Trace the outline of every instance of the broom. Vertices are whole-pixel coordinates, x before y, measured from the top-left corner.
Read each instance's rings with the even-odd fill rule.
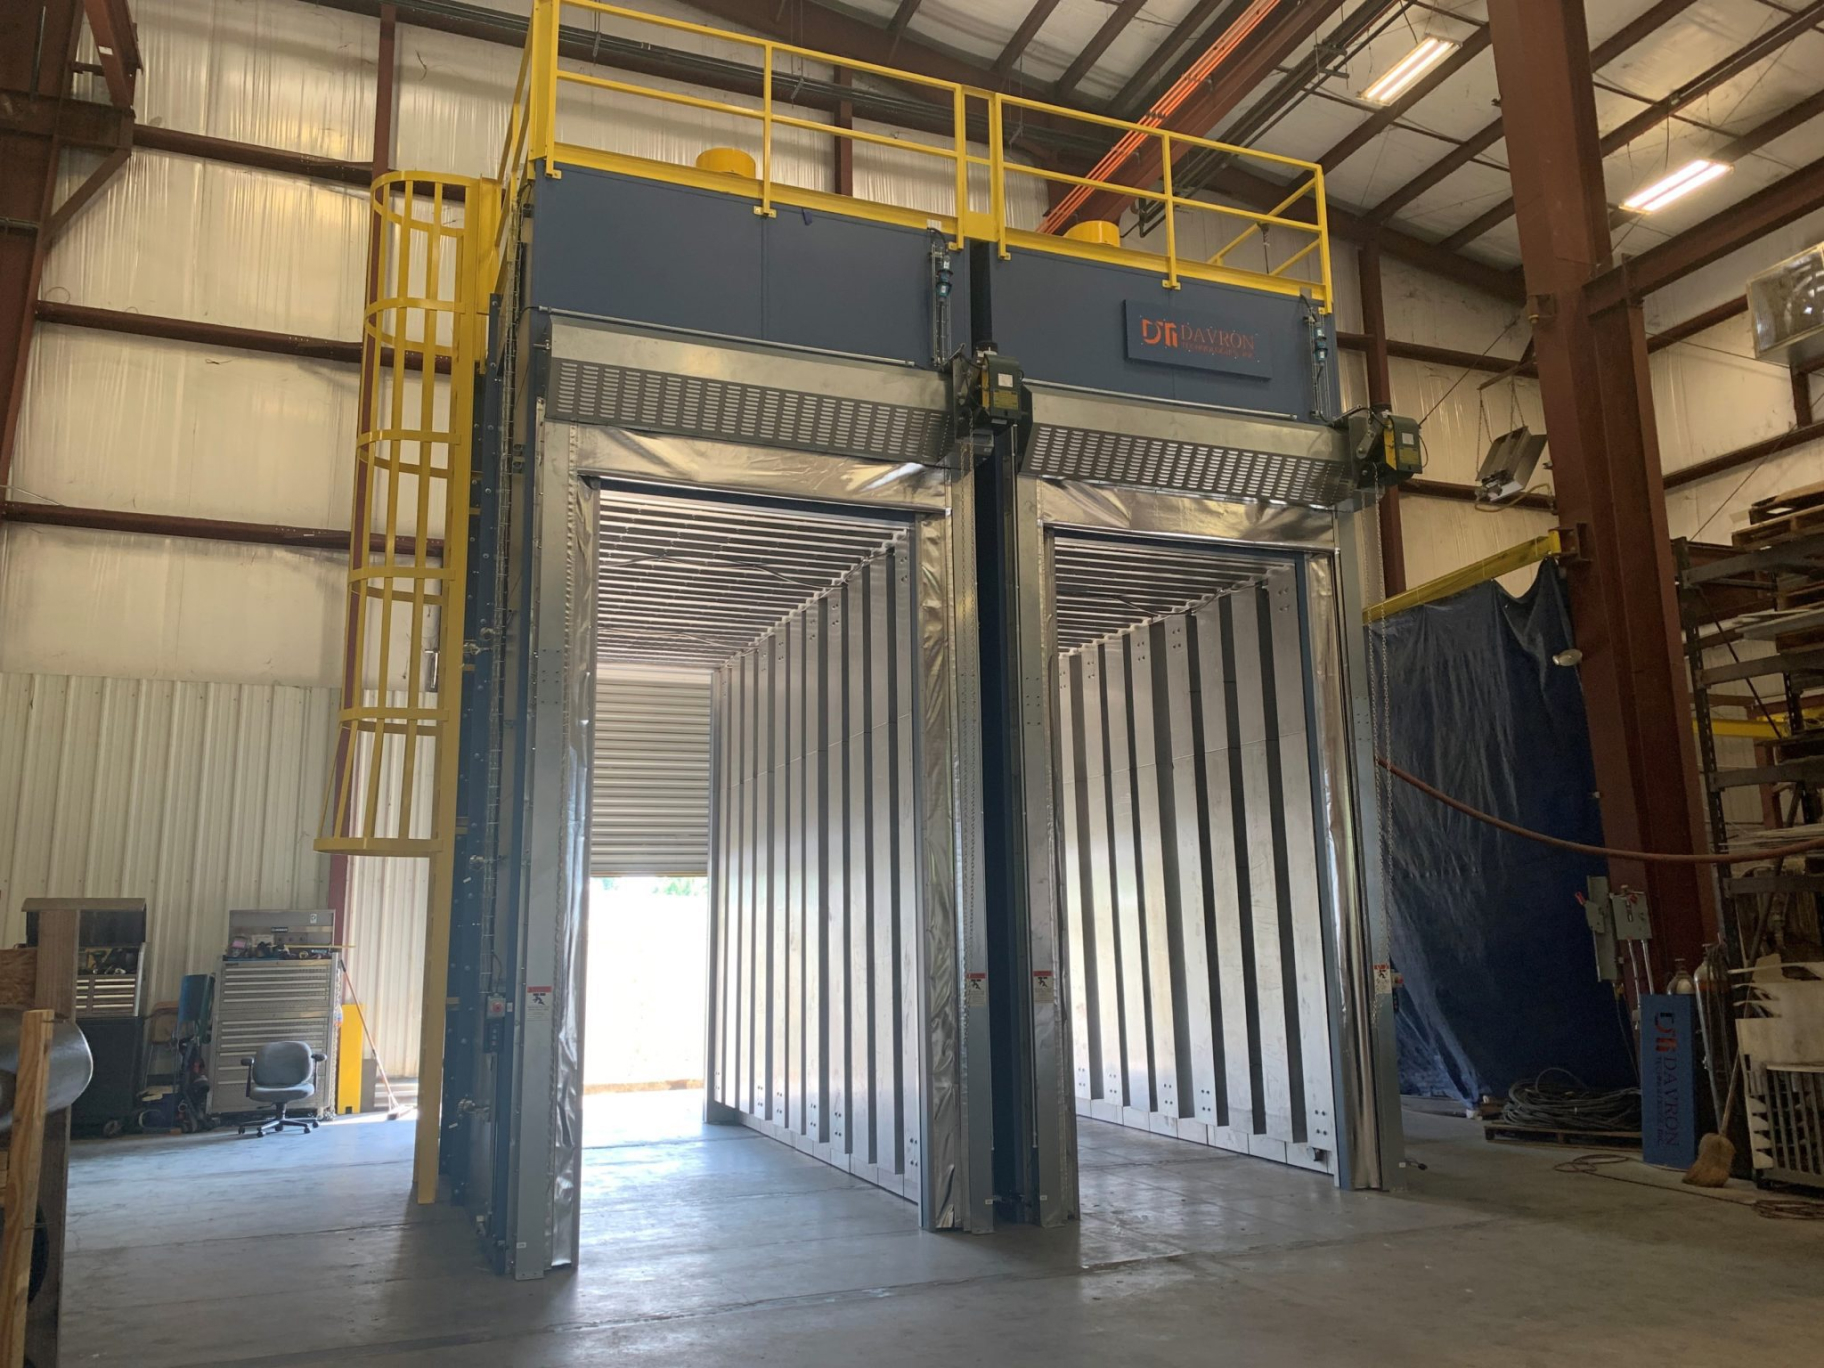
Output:
[[[1726,1185],[1731,1175],[1736,1152],[1734,1144],[1727,1136],[1732,1120],[1742,1068],[1741,1056],[1738,1052],[1731,1074],[1723,1112],[1718,1124],[1718,1132],[1706,1134],[1701,1139],[1697,1156],[1682,1180],[1685,1184],[1706,1188],[1720,1188]]]

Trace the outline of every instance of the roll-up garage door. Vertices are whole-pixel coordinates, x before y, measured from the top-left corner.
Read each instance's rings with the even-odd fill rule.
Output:
[[[602,665],[597,670],[596,750],[591,837],[591,871],[594,876],[702,876],[707,874],[710,738],[710,673],[704,670]]]

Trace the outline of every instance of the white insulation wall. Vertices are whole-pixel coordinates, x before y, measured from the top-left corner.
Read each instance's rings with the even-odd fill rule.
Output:
[[[328,864],[309,849],[342,651],[342,565],[337,555],[12,524],[0,541],[0,919],[17,936],[20,898],[42,892],[144,893],[153,900],[157,992],[169,993],[180,971],[208,968],[228,905],[322,903]],[[353,368],[46,325],[36,332],[9,499],[330,528],[347,526],[356,390]],[[362,190],[141,149],[51,249],[42,286],[49,300],[345,340],[357,337],[368,212]],[[133,0],[146,67],[138,86],[138,122],[335,158],[370,157],[378,36],[376,20],[294,0]],[[395,164],[424,171],[493,172],[518,57],[511,49],[400,25]],[[1785,373],[1746,358],[1746,327],[1730,323],[1654,359],[1665,463],[1670,470],[1791,425]],[[355,863],[350,955],[389,1070],[412,1072],[424,893],[421,867]],[[1424,416],[1433,478],[1467,481],[1489,436],[1522,420],[1540,426],[1537,385],[1396,360],[1395,402]],[[600,147],[683,162],[711,143],[757,147],[757,125],[722,113],[631,107],[625,97],[567,87],[562,132]],[[1516,306],[1485,299],[1389,260],[1384,267],[1393,336],[1513,358],[1527,340]],[[1536,534],[1552,517],[1413,498],[1405,503],[1409,578],[1417,582]],[[1672,529],[1724,540],[1749,499],[1817,476],[1824,453],[1810,448],[1674,492]],[[858,144],[857,192],[942,213],[954,208],[948,169],[937,159]],[[1816,219],[1795,225],[1754,253],[1717,264],[1654,300],[1652,326],[1663,326],[1735,293],[1751,270],[1824,235]],[[831,159],[817,134],[780,130],[776,156],[781,179],[827,188]],[[1353,252],[1339,242],[1335,257],[1341,328],[1361,329]],[[725,44],[603,18],[602,26],[670,45],[733,55]],[[1044,187],[1020,180],[1012,192],[1017,223],[1038,221]],[[1363,396],[1360,356],[1338,358],[1350,403]],[[92,154],[66,157],[66,189],[89,171]],[[661,12],[700,18],[674,0],[646,1]],[[490,0],[499,9],[525,13],[525,0]]]

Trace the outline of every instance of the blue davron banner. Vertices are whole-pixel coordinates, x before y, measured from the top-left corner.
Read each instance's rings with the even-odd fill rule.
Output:
[[[1389,912],[1394,970],[1401,975],[1396,1032],[1402,1092],[1474,1102],[1552,1067],[1565,1068],[1593,1088],[1634,1084],[1631,1043],[1609,986],[1597,978],[1592,941],[1578,898],[1588,875],[1606,873],[1606,862],[1513,836],[1451,810],[1395,780],[1384,813],[1391,849]],[[1545,833],[1586,843],[1602,842],[1584,703],[1576,670],[1552,661],[1574,643],[1562,573],[1548,561],[1527,593],[1515,599],[1493,581],[1376,623],[1375,688],[1392,688],[1391,706],[1375,708],[1391,733],[1378,741],[1396,764],[1477,808]]]

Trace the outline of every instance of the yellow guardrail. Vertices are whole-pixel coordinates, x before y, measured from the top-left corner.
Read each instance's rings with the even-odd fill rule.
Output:
[[[587,167],[721,192],[753,200],[756,215],[773,216],[779,206],[836,213],[915,228],[935,225],[959,248],[967,240],[994,242],[1003,258],[1016,249],[1048,252],[1149,271],[1171,290],[1185,278],[1225,283],[1289,296],[1308,295],[1327,312],[1333,304],[1333,291],[1323,169],[1317,164],[997,92],[593,0],[534,0],[497,177],[511,200],[524,180],[535,174],[560,177],[565,166]],[[611,24],[661,29],[733,45],[758,54],[758,95],[750,105],[709,98],[639,78],[610,78],[561,64],[562,16],[583,11],[597,30]],[[578,110],[562,97],[583,90],[729,117],[757,126],[756,175],[746,177],[604,148],[566,137]],[[782,177],[776,136],[781,129],[888,149],[948,164],[943,180],[949,206],[905,204],[842,194]],[[792,100],[793,66],[808,63],[856,78],[909,85],[931,102],[933,119],[946,130],[925,142],[803,117]],[[1042,230],[1039,221],[1022,222],[1008,189],[1023,179],[1154,203],[1162,208],[1164,250],[1079,240]],[[1021,126],[1040,120],[1114,134],[1121,162],[1106,174],[1117,175],[1150,143],[1158,164],[1159,189],[1027,164],[1010,153]],[[1173,162],[1192,150],[1205,150],[1292,173],[1292,188],[1271,212],[1262,212],[1177,195],[1172,188]],[[1184,251],[1186,227],[1201,219],[1200,227],[1225,221],[1241,230],[1213,252]],[[1233,264],[1235,250],[1258,239],[1264,248],[1259,270]],[[1315,222],[1289,217],[1289,210],[1309,199]],[[971,145],[972,120],[986,141]]]

